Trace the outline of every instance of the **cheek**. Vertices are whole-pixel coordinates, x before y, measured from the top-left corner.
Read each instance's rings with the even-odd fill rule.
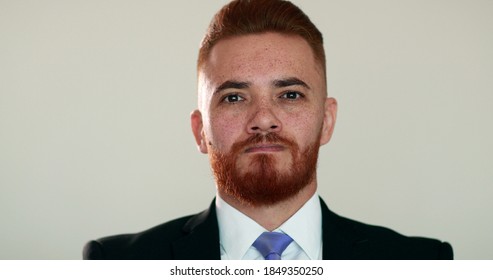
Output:
[[[305,146],[313,143],[318,140],[317,137],[319,137],[323,122],[323,115],[317,113],[312,110],[307,110],[300,113],[291,115],[286,121],[284,125],[284,129],[288,131],[297,141],[300,146]]]
[[[240,137],[243,130],[243,123],[241,122],[242,118],[237,115],[233,114],[226,114],[216,114],[211,116],[210,123],[210,135],[209,140],[215,148],[223,151],[228,151],[229,149],[234,143]]]

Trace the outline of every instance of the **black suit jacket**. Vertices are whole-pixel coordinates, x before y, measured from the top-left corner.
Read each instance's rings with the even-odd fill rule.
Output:
[[[160,225],[140,233],[111,236],[87,243],[83,251],[83,259],[146,259],[209,260],[220,260],[219,232],[214,201],[208,209],[198,214],[177,219]],[[386,228],[369,225],[341,217],[329,210],[325,203],[321,200],[322,211],[323,249],[323,259],[453,259],[453,252],[450,244],[433,239],[418,237],[407,237]]]

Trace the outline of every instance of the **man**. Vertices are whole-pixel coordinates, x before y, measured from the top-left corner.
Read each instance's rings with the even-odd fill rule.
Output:
[[[84,259],[451,259],[453,255],[451,245],[433,239],[405,237],[389,229],[364,224],[341,217],[331,212],[317,194],[316,166],[319,148],[330,141],[336,119],[337,103],[335,99],[327,96],[324,52],[321,34],[305,14],[290,2],[279,0],[235,0],[224,7],[214,16],[200,49],[198,63],[198,109],[191,114],[192,129],[199,150],[209,156],[217,187],[217,196],[209,209],[199,214],[174,220],[140,233],[112,236],[89,242],[84,249]]]

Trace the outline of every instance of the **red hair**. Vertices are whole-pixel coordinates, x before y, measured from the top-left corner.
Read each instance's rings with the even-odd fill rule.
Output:
[[[295,5],[288,1],[280,0],[235,0],[224,6],[213,18],[210,24],[200,47],[198,61],[198,70],[202,67],[207,60],[210,52],[213,47],[219,40],[241,35],[256,34],[268,32],[276,32],[284,34],[295,35],[300,36],[307,41],[313,51],[316,60],[322,68],[324,75],[326,66],[322,34],[303,11]]]

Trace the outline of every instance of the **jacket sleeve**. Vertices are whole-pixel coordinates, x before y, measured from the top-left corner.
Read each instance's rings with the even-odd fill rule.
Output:
[[[83,251],[83,259],[86,260],[101,260],[105,259],[105,256],[103,247],[101,243],[97,241],[90,241],[84,246]]]
[[[452,247],[449,243],[445,242],[442,242],[441,245],[439,252],[438,259],[443,260],[453,260],[453,251]]]

